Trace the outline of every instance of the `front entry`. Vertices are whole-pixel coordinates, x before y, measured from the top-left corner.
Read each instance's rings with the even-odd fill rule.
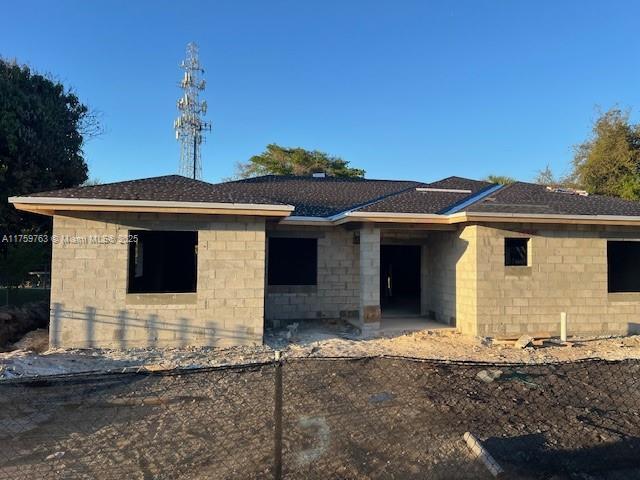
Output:
[[[381,245],[380,274],[380,295],[382,314],[412,315],[420,314],[420,280],[421,250],[420,246],[410,245]]]

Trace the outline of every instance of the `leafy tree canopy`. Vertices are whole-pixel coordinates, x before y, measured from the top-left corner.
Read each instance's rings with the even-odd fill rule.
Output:
[[[365,170],[349,167],[349,162],[342,159],[317,150],[311,151],[299,147],[293,148],[288,148],[273,144],[269,144],[264,152],[250,158],[248,162],[237,164],[236,175],[239,179],[271,174],[280,175],[309,175],[319,172],[325,172],[328,176],[345,177],[364,177]]]
[[[591,138],[576,147],[573,162],[573,171],[570,179],[577,185],[591,193],[603,194],[636,200],[640,199],[640,125],[629,123],[629,112],[614,108],[600,115],[594,124]]]
[[[99,133],[99,126],[93,113],[71,92],[58,82],[30,71],[28,67],[0,59],[0,239],[6,234],[45,232],[50,229],[50,218],[18,211],[8,203],[7,197],[79,185],[87,179],[87,166],[83,156],[82,147],[84,138]],[[25,264],[17,261],[27,256],[27,248],[11,248],[5,243],[0,243],[0,259],[3,263],[3,271],[6,275],[11,265]],[[13,259],[8,258],[12,250],[17,256]]]
[[[491,174],[486,177],[485,181],[498,184],[505,185],[513,183],[515,183],[517,180],[511,177],[502,175],[497,175]]]
[[[87,166],[82,154],[83,128],[91,115],[87,106],[83,105],[74,94],[66,90],[63,85],[45,77],[31,72],[29,68],[0,59],[0,230],[16,232],[43,225],[35,217],[17,211],[6,202],[9,196],[79,185],[87,179]]]

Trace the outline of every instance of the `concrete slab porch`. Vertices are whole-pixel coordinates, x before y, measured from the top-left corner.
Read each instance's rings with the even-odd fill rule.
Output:
[[[457,329],[446,324],[437,322],[422,316],[382,316],[380,323],[380,327],[377,334],[385,336],[391,334],[398,334],[404,332],[408,332],[424,330],[431,330],[454,331]]]

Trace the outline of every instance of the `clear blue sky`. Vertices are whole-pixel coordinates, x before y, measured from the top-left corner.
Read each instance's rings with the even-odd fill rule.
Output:
[[[300,1],[54,1],[4,3],[0,33],[0,54],[52,74],[75,90],[81,99],[104,114],[105,134],[85,146],[91,176],[107,182],[176,172],[179,150],[172,129],[180,75],[178,65],[188,41],[198,42],[209,85],[205,93],[214,130],[203,149],[205,180],[216,181],[233,173],[234,164],[262,151],[269,142],[327,151],[367,170],[367,177],[429,180],[454,174],[479,178],[493,172],[527,180],[548,163],[557,171],[565,170],[572,155],[571,146],[587,138],[597,105],[606,108],[616,104],[634,108],[634,120],[640,109],[640,2],[634,1]]]

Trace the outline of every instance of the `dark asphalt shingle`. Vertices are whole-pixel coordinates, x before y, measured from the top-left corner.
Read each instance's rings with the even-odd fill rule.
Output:
[[[476,193],[495,184],[485,181],[476,180],[454,176],[452,176],[444,179],[429,183],[428,187],[432,188],[449,189],[471,190],[472,193]]]
[[[177,175],[169,175],[156,177],[91,186],[78,187],[30,194],[31,197],[44,197],[94,199],[123,200],[168,201],[181,202],[207,202],[273,204],[277,202],[259,195],[246,192],[218,189],[213,184]]]
[[[598,195],[581,196],[581,195],[548,191],[546,186],[521,182],[517,182],[506,186],[477,203],[472,205],[465,209],[468,212],[505,213],[583,215],[640,216],[640,202]]]
[[[415,185],[416,187],[394,195],[389,196],[377,202],[358,209],[358,211],[371,212],[400,213],[435,214],[443,213],[458,204],[487,188],[495,185],[489,182],[473,180],[453,176],[432,183]],[[420,191],[416,188],[463,190],[468,190],[472,193],[428,191]]]
[[[403,213],[432,214],[440,213],[448,209],[451,205],[456,204],[468,198],[470,194],[463,193],[439,192],[416,191],[413,187],[412,189],[398,194],[387,197],[380,201],[364,207],[357,209],[357,211],[368,212]]]
[[[326,217],[367,204],[393,194],[401,192],[422,184],[413,181],[373,180],[358,178],[347,178],[329,177],[321,178],[294,176],[283,176],[270,175],[238,181],[216,184],[214,189],[225,192],[237,192],[246,195],[258,195],[273,199],[279,202],[296,206],[292,215]]]
[[[452,177],[427,184],[413,181],[373,180],[356,178],[281,176],[271,175],[217,184],[212,184],[175,175],[30,194],[33,197],[60,197],[71,198],[189,202],[247,203],[260,204],[287,204],[296,207],[292,215],[303,216],[326,217],[350,210],[367,212],[418,213],[435,214],[442,213],[495,185],[488,182]],[[505,186],[463,210],[470,212],[557,214],[574,215],[609,215],[640,216],[640,202],[596,195],[583,196],[548,191],[544,186],[521,182]],[[417,187],[472,190],[472,194],[451,192],[416,191]]]

